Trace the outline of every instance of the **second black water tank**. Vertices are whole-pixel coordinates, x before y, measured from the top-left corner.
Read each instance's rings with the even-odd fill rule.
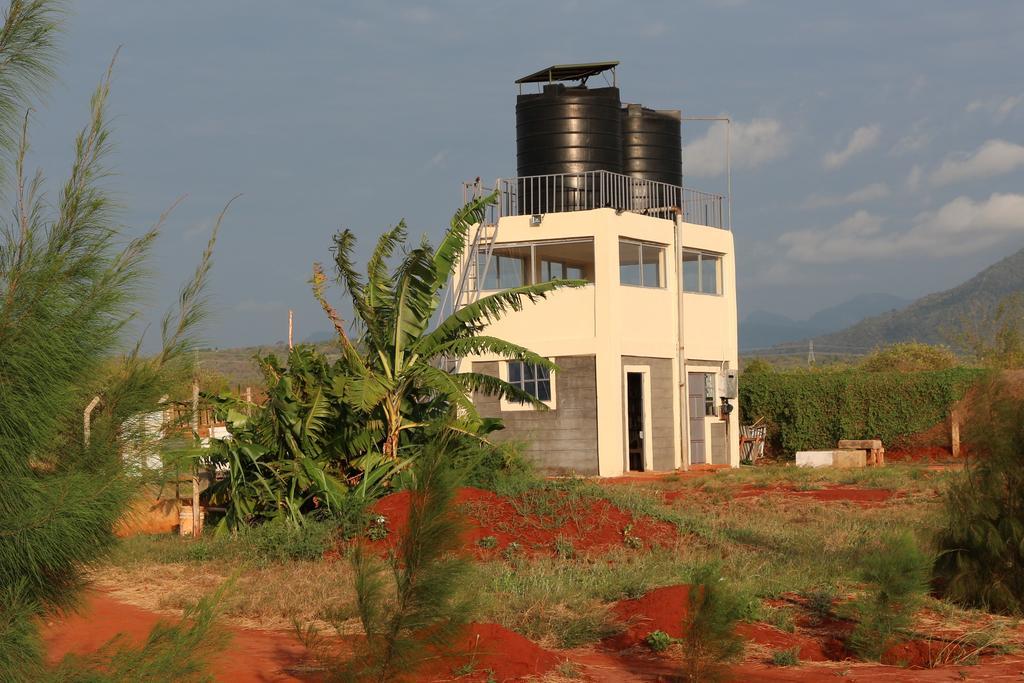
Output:
[[[682,186],[681,117],[679,111],[659,111],[645,108],[637,104],[630,104],[621,110],[623,143],[623,172],[633,177],[666,183],[677,186]]]

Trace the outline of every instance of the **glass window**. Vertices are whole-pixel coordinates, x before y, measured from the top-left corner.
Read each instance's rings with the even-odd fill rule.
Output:
[[[701,254],[701,291],[706,294],[719,294],[721,290],[719,284],[720,264],[721,258],[717,256],[706,254]]]
[[[722,259],[720,255],[694,251],[683,251],[683,281],[684,291],[708,294],[722,294]]]
[[[643,285],[649,287],[663,287],[662,271],[663,272],[662,262],[664,250],[660,247],[646,244],[642,246],[642,261],[643,271],[642,275]]]
[[[700,253],[683,251],[683,269],[684,291],[689,292],[700,292]]]
[[[530,271],[529,266],[531,255],[530,247],[515,246],[497,248],[493,250],[489,266],[485,255],[481,254],[478,258],[478,273],[484,273],[482,289],[487,290],[499,290],[522,286],[532,283],[526,278]]]
[[[478,273],[483,275],[481,289],[493,291],[559,279],[578,279],[594,282],[594,248],[592,239],[586,239],[528,244],[497,246],[492,250],[489,264],[484,253],[478,257]]]
[[[556,279],[578,279],[594,282],[594,254],[593,239],[581,240],[539,243],[534,246],[535,257],[538,264],[537,282],[544,282]]]
[[[508,366],[508,382],[540,401],[551,401],[551,381],[549,369],[520,361],[509,361]]]
[[[714,416],[717,414],[715,397],[716,381],[716,375],[712,373],[704,373],[705,385],[705,416]]]
[[[656,288],[664,286],[664,247],[658,245],[635,242],[627,240],[619,240],[620,284]]]
[[[624,285],[641,285],[640,248],[640,243],[623,241],[619,241],[620,283]]]

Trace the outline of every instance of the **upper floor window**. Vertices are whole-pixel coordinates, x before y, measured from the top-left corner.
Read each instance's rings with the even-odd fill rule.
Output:
[[[722,294],[722,255],[697,251],[683,250],[683,284],[685,292],[691,292],[709,294]]]
[[[592,239],[580,240],[568,240],[522,244],[507,244],[495,246],[492,250],[490,260],[483,253],[478,257],[477,272],[483,275],[481,290],[500,290],[559,279],[576,279],[594,282],[594,248]]]
[[[619,239],[619,256],[620,284],[626,285],[657,288],[665,286],[664,263],[665,248],[659,245],[624,239]]]

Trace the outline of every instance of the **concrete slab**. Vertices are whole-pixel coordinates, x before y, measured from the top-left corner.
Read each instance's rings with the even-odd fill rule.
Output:
[[[867,464],[867,450],[840,449],[833,452],[833,466],[837,468],[864,468]]]
[[[833,465],[834,450],[822,450],[820,451],[800,451],[796,453],[796,465],[804,467],[829,467]]]
[[[873,439],[868,439],[864,440],[838,440],[838,449],[861,449],[865,450],[882,449],[883,445],[881,440]]]

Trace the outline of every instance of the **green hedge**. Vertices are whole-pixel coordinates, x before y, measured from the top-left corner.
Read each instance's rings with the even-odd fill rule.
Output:
[[[946,370],[904,373],[896,372],[867,372],[852,370],[829,372],[781,372],[745,373],[740,380],[740,404],[742,419],[748,423],[763,416],[769,424],[768,440],[772,450],[790,455],[797,451],[834,448],[839,439],[881,439],[885,445],[896,445],[905,437],[927,429],[946,418],[949,408],[963,397],[968,388],[982,377],[983,371],[969,368],[955,368]]]

